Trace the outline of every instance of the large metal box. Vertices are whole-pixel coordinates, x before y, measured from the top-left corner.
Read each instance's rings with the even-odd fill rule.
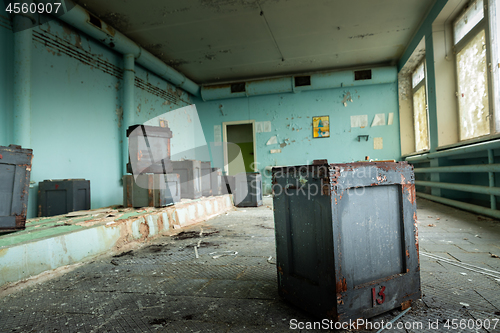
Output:
[[[183,161],[172,161],[173,171],[174,173],[179,174],[180,178],[181,186],[181,198],[185,198],[194,199],[201,197],[202,193],[201,174],[201,162],[197,160],[185,160]]]
[[[211,175],[210,173],[211,179],[211,183],[212,195],[216,196],[217,195],[221,195],[222,193],[222,173],[220,168],[212,168]]]
[[[222,178],[222,184],[221,188],[222,194],[233,194],[235,190],[236,185],[235,182],[235,177],[233,176],[223,175]]]
[[[25,228],[28,202],[31,165],[33,155],[31,149],[23,149],[19,146],[11,145],[7,147],[0,146],[0,231],[20,230]]]
[[[133,207],[137,208],[142,207],[164,207],[180,201],[180,178],[178,174],[154,174],[153,173],[137,175],[135,180],[133,175],[123,175],[123,207]]]
[[[235,190],[233,193],[233,198],[236,206],[241,207],[256,207],[261,206],[263,202],[262,191],[262,177],[260,173],[253,172],[255,173],[247,173],[240,176],[235,177]]]
[[[170,145],[170,141],[172,137],[172,131],[167,127],[161,127],[141,125],[132,125],[127,130],[127,134],[129,145],[129,162],[127,165],[127,172],[136,174],[149,173],[164,174],[172,172]]]
[[[211,196],[212,194],[211,179],[211,174],[212,170],[211,166],[211,162],[207,161],[208,162],[201,162],[201,173],[202,177],[201,179],[202,191],[202,195],[205,196]]]
[[[38,216],[41,217],[52,216],[66,214],[73,211],[83,210],[87,210],[91,208],[90,195],[90,181],[83,179],[65,179],[63,180],[45,180],[39,183],[38,196]]]
[[[413,168],[405,162],[382,162],[378,163],[356,163],[273,168],[274,210],[279,294],[285,299],[320,318],[329,318],[335,321],[343,322],[360,318],[369,318],[398,307],[407,308],[411,302],[421,297],[414,177]]]

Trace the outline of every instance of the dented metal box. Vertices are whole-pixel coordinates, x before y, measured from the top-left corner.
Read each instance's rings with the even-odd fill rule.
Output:
[[[39,183],[38,196],[38,217],[45,217],[66,214],[73,211],[83,210],[87,210],[91,208],[90,193],[90,181],[83,179],[66,179],[62,180],[45,180]]]
[[[201,197],[202,193],[201,172],[201,162],[197,160],[185,160],[183,161],[172,161],[173,171],[174,173],[179,174],[180,178],[181,186],[181,198],[185,198],[194,199]]]
[[[123,207],[130,207],[139,208],[142,207],[156,207],[158,208],[168,206],[180,201],[180,178],[178,174],[155,174],[150,173],[146,174],[141,174],[136,176],[132,175],[123,175]]]
[[[212,195],[216,196],[217,195],[221,195],[222,193],[222,173],[220,168],[212,168],[211,175],[210,173],[211,179],[211,183]]]
[[[262,177],[260,173],[255,172],[251,173],[242,174],[243,177],[235,177],[235,190],[233,193],[233,198],[236,206],[241,207],[256,207],[261,206],[263,202],[262,191]]]
[[[19,146],[11,145],[8,147],[0,146],[0,231],[11,231],[24,229],[26,220],[28,201],[31,166],[33,154],[31,149],[23,149]]]
[[[414,177],[413,168],[405,162],[381,162],[377,163],[355,163],[273,168],[274,210],[279,294],[285,299],[318,317],[343,322],[360,318],[369,318],[398,307],[407,308],[415,300],[421,298]]]
[[[212,170],[211,166],[211,162],[207,161],[208,162],[201,162],[201,173],[202,177],[201,181],[202,187],[202,195],[205,196],[211,196],[212,194],[211,179],[211,174]]]
[[[127,172],[135,174],[149,173],[164,174],[172,172],[170,144],[172,133],[168,127],[161,127],[141,125],[132,125],[127,130],[127,134],[129,145],[129,162],[127,165]]]
[[[235,190],[236,185],[235,182],[235,177],[233,176],[223,175],[222,178],[222,184],[221,188],[222,194],[233,194]]]

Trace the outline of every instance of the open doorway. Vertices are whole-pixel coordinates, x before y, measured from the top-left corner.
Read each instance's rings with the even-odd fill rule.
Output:
[[[224,142],[229,143],[225,148],[224,157],[225,155],[225,171],[227,175],[235,175],[242,172],[254,172],[256,164],[255,143],[255,121],[251,120],[246,121],[228,122],[223,123],[223,130]],[[236,158],[240,153],[243,158]]]

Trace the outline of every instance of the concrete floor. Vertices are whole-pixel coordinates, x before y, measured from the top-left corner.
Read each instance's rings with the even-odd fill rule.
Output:
[[[264,207],[237,209],[172,237],[161,237],[136,250],[113,257],[105,257],[82,266],[60,277],[29,287],[0,299],[0,332],[266,332],[290,332],[290,319],[306,322],[318,320],[280,300],[277,293],[272,203],[271,198],[265,198]],[[397,322],[412,326],[422,323],[422,329],[394,329],[393,332],[432,332],[455,331],[445,329],[446,320],[472,320],[489,324],[489,329],[480,328],[457,330],[467,332],[500,332],[500,277],[500,259],[493,256],[500,255],[500,222],[424,200],[418,200],[418,211],[423,299]],[[395,310],[372,320],[386,321],[395,317],[401,311]],[[440,326],[436,329],[429,329],[428,323],[437,321]],[[199,245],[199,259],[195,257],[194,245]]]

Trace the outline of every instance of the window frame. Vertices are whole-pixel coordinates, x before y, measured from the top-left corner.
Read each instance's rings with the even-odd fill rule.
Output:
[[[414,69],[411,73],[410,79],[412,88],[412,104],[413,122],[414,144],[414,153],[419,153],[426,152],[430,150],[430,143],[431,137],[430,139],[429,116],[428,99],[427,76],[427,68],[425,55],[417,64]],[[414,97],[415,93],[422,87],[424,87],[425,97],[425,106],[427,122],[427,137],[428,147],[424,149],[418,150],[417,147],[417,135],[415,127],[415,118]],[[422,80],[413,88],[413,75],[416,71],[423,64],[423,70],[424,76]]]
[[[455,86],[457,102],[457,109],[458,143],[466,143],[472,140],[488,138],[497,134],[495,125],[496,123],[494,107],[493,89],[492,66],[491,57],[492,45],[491,41],[489,1],[492,0],[483,0],[483,18],[456,43],[453,40],[453,47],[455,74]],[[487,117],[489,122],[489,133],[482,135],[465,139],[462,138],[460,111],[460,103],[458,102],[459,94],[458,80],[459,76],[457,56],[459,52],[463,50],[483,29],[485,31],[486,53],[486,67],[488,102],[488,113]],[[455,24],[457,21],[469,8],[475,4],[478,0],[473,0],[467,4],[452,21],[453,37],[455,32]]]

